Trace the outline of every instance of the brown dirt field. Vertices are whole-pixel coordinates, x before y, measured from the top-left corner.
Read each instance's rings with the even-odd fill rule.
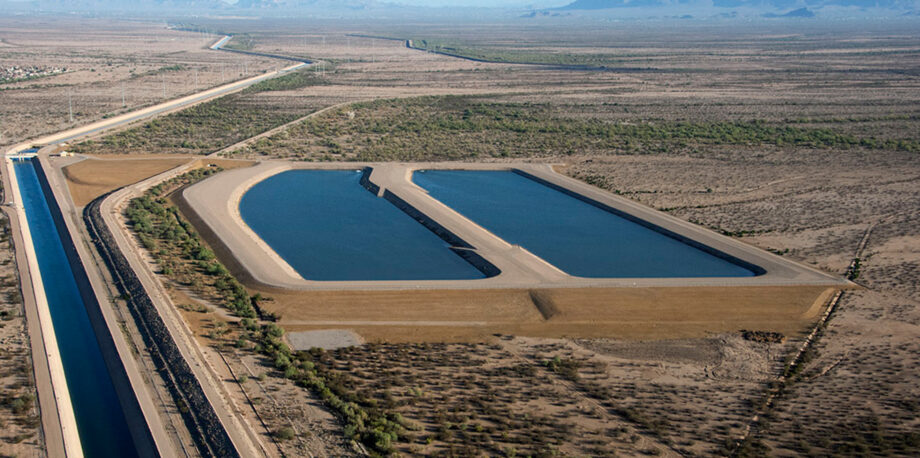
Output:
[[[471,342],[491,339],[494,334],[512,334],[521,336],[642,339],[697,338],[719,333],[750,329],[779,332],[791,336],[802,335],[830,297],[832,288],[802,287],[690,287],[666,288],[596,288],[540,290],[541,302],[549,302],[553,310],[546,320],[528,290],[341,291],[301,292],[262,291],[274,300],[264,303],[265,309],[281,314],[280,324],[290,331],[295,331],[338,327],[352,329],[370,341],[403,342]]]
[[[82,206],[87,204],[96,198],[108,192],[130,184],[135,183],[188,162],[192,158],[163,155],[156,158],[147,158],[139,159],[132,157],[113,159],[109,156],[105,159],[99,159],[93,158],[68,166],[63,169],[75,205]],[[195,166],[199,167],[214,164],[225,169],[230,169],[252,166],[254,162],[249,161],[218,159],[195,159]]]
[[[66,167],[63,171],[75,205],[79,207],[87,204],[96,198],[108,192],[161,173],[188,162],[188,158],[162,159],[88,159]]]

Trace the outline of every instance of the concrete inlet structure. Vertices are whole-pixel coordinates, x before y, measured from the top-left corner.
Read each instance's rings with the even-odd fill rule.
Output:
[[[847,281],[788,260],[556,173],[547,165],[521,164],[421,163],[417,164],[359,163],[304,164],[278,161],[261,163],[255,167],[228,171],[184,190],[184,201],[205,226],[225,247],[225,252],[256,282],[267,286],[296,290],[486,289],[511,288],[587,288],[694,286],[707,287],[730,286],[814,286],[845,287]],[[370,170],[365,187],[394,204],[439,235],[460,240],[476,258],[495,270],[488,278],[471,280],[369,281],[315,281],[304,278],[243,222],[240,212],[240,200],[249,188],[271,176],[296,168],[323,169],[347,169],[366,168]],[[586,278],[569,275],[520,246],[510,244],[431,196],[410,180],[414,171],[434,169],[479,170],[511,170],[590,204],[620,215],[693,246],[752,270],[757,275],[745,277],[641,278]]]

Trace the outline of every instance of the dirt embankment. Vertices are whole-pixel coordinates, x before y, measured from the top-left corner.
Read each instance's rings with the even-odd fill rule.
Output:
[[[78,207],[84,206],[96,198],[106,193],[124,186],[132,184],[183,164],[189,161],[189,157],[179,157],[148,159],[139,159],[127,157],[116,159],[102,159],[90,158],[63,168],[74,203]]]

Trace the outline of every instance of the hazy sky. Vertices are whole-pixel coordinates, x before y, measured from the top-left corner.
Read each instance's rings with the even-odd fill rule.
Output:
[[[472,0],[388,0],[389,2],[423,6],[468,6],[491,7],[524,7],[543,8],[561,6],[571,3],[571,0]]]
[[[379,0],[383,3],[391,3],[409,5],[437,7],[466,7],[470,6],[481,7],[497,7],[530,8],[539,9],[556,7],[567,5],[574,0]],[[235,4],[239,0],[224,0],[226,3]]]

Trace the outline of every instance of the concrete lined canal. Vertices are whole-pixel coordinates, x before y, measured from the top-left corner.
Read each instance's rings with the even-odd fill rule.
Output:
[[[38,175],[34,159],[14,160],[14,168],[41,276],[69,392],[84,454],[89,457],[127,457],[138,456],[123,410],[104,359],[71,265],[64,248],[63,236],[56,225]]]

